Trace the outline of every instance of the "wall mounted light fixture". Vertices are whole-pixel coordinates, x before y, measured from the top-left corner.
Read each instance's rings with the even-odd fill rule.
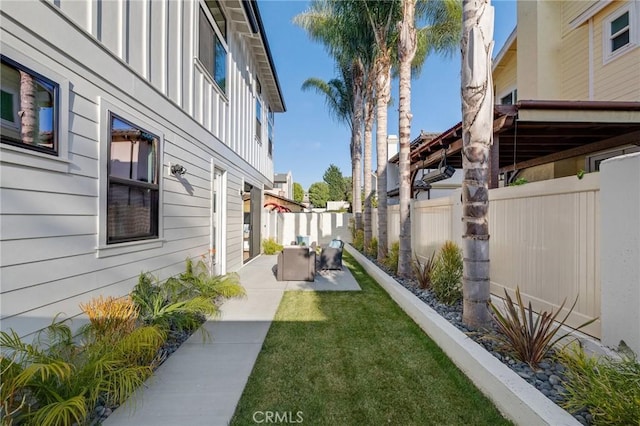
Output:
[[[179,164],[173,164],[170,166],[170,170],[173,175],[184,175],[187,171],[187,169],[183,166]]]

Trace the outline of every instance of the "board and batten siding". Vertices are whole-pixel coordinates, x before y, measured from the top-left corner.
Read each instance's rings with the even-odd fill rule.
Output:
[[[226,271],[235,271],[242,266],[242,205],[240,192],[243,181],[262,186],[271,180],[232,149],[233,144],[220,141],[208,128],[225,127],[232,121],[229,115],[212,116],[199,124],[193,117],[193,27],[195,2],[126,2],[127,8],[118,8],[123,2],[80,2],[62,0],[54,2],[35,2],[27,9],[18,2],[3,2],[0,6],[4,22],[0,31],[0,48],[3,54],[60,84],[69,106],[60,112],[65,124],[59,137],[66,141],[66,151],[58,158],[0,144],[0,317],[2,330],[12,328],[23,337],[48,325],[57,314],[73,317],[79,314],[78,304],[97,296],[121,296],[129,292],[143,270],[164,278],[183,271],[186,257],[197,259],[208,251],[211,221],[211,164],[224,174]],[[141,127],[158,133],[161,140],[160,178],[160,239],[147,242],[101,247],[101,202],[106,195],[106,149],[107,109]],[[108,30],[107,20],[121,17],[124,10],[131,14],[147,12],[149,17],[163,22],[156,36],[165,41],[158,44],[146,42],[140,52],[149,52],[146,58],[133,58],[134,46],[126,43],[142,42],[151,32],[138,33]],[[236,131],[252,136],[255,114],[246,113]],[[169,163],[181,163],[188,173],[179,179],[169,173]],[[229,97],[235,100],[235,90],[248,98],[247,81],[238,79]],[[232,70],[243,53],[230,51],[228,58]],[[101,20],[97,20],[96,4],[101,4]],[[254,102],[246,101],[247,112],[255,108]],[[206,103],[214,105],[213,96],[205,95]],[[157,69],[156,56],[166,65]],[[186,31],[186,35],[173,37],[169,34]],[[122,21],[132,23],[132,15]]]

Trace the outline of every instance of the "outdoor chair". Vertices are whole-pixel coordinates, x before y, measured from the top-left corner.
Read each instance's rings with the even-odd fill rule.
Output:
[[[277,268],[276,277],[278,281],[297,281],[301,280],[308,281],[314,281],[316,269],[316,252],[308,247],[304,246],[287,246],[278,254],[277,263]]]
[[[342,269],[342,257],[344,242],[338,239],[333,239],[326,247],[322,248],[320,255],[320,261],[319,270],[329,270]]]

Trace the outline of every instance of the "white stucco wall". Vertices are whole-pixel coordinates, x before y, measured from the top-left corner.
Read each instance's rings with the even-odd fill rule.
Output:
[[[638,354],[640,350],[640,152],[606,160],[601,163],[601,222],[602,226],[601,255],[601,298],[602,340],[605,345],[615,347],[622,341]]]

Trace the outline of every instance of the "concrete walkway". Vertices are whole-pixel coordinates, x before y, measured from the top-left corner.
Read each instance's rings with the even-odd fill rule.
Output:
[[[275,280],[274,268],[278,257],[262,255],[245,265],[239,273],[241,283],[247,291],[247,298],[226,301],[221,308],[221,316],[216,320],[208,321],[203,325],[210,333],[211,339],[203,343],[202,335],[197,331],[180,348],[165,361],[130,402],[117,409],[103,424],[107,426],[164,426],[188,425],[193,426],[204,426],[227,425],[232,417],[256,360],[284,292],[288,290],[317,291],[358,291],[360,288],[348,269],[344,267],[342,271],[322,271],[317,274],[315,282],[294,281],[280,282]]]

